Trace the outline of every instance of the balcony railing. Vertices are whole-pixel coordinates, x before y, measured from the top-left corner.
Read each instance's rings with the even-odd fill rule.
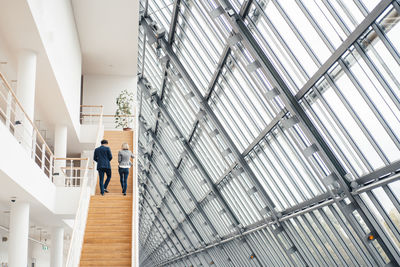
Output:
[[[103,106],[99,105],[81,105],[81,124],[97,124],[100,116],[101,111],[102,113]],[[108,130],[117,128],[115,126],[115,116],[117,115],[109,114],[103,114],[101,115],[103,122],[104,128]],[[121,117],[128,117],[134,119],[135,115],[118,115]]]
[[[35,163],[39,166],[47,177],[58,186],[73,187],[78,187],[82,186],[83,175],[87,167],[89,172],[93,167],[93,162],[89,163],[88,167],[85,165],[88,159],[74,158],[56,158],[30,117],[28,116],[4,75],[0,72],[0,120],[19,143],[27,152]],[[84,109],[89,109],[90,114],[96,114],[96,120],[84,121],[85,124],[96,124],[99,126],[96,140],[98,143],[101,136],[103,121],[103,106],[83,106]],[[91,183],[95,183],[95,181],[90,180]]]
[[[54,158],[55,173],[53,175],[53,180],[58,186],[71,187],[81,187],[83,183],[83,179],[87,170],[89,178],[92,178],[93,166],[93,162],[91,162],[89,158]],[[86,164],[89,162],[89,165]]]
[[[51,180],[52,176],[54,164],[54,155],[37,128],[31,119],[26,113],[7,80],[5,78],[1,72],[0,75],[0,120],[26,151],[36,163]]]

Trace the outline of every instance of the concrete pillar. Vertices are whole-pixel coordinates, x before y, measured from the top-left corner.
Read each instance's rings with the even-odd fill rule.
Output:
[[[25,111],[31,120],[33,120],[34,116],[35,87],[36,79],[36,66],[37,56],[35,52],[26,50],[22,50],[18,55],[17,85],[17,97]]]
[[[67,126],[63,125],[56,125],[55,129],[54,148],[54,156],[57,158],[66,158],[67,156]],[[66,166],[66,161],[64,160],[56,160],[55,162],[54,169],[55,173],[59,173],[60,174],[58,177],[54,177],[54,181],[56,185],[58,185],[63,186],[65,177],[61,176],[62,172],[61,168]]]
[[[55,267],[62,267],[63,265],[63,255],[64,235],[64,230],[61,226],[57,228],[53,228],[52,230],[51,237],[51,245],[50,249],[51,255],[51,262],[50,266]]]
[[[36,70],[37,56],[35,52],[27,50],[21,50],[18,55],[17,82],[17,90],[16,95],[24,110],[32,122],[34,118],[35,89],[36,77]],[[32,146],[32,127],[21,110],[17,108],[16,113],[16,121],[18,121],[16,128],[16,138],[23,146],[29,150]]]
[[[18,267],[27,266],[28,252],[28,245],[29,223],[29,213],[30,207],[28,203],[24,202],[20,202],[17,200],[16,202],[11,204],[10,221],[9,245],[8,254],[9,267]]]

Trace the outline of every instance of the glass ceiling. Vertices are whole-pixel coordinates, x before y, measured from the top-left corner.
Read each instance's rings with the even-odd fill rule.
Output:
[[[141,0],[138,67],[139,71],[138,92],[140,107],[139,155],[140,225],[140,266],[400,266],[400,6],[399,1],[349,0]]]

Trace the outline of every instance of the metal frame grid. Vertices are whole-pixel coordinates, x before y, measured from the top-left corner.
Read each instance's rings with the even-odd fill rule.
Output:
[[[142,266],[361,266],[396,266],[400,264],[400,82],[400,6],[398,1],[334,0],[292,1],[274,0],[141,0],[138,67],[139,71],[138,92],[140,107],[139,157],[140,221],[140,261]]]

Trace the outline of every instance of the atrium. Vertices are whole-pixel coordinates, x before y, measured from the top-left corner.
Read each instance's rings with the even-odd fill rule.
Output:
[[[8,0],[0,0],[0,180],[0,267],[67,267],[88,266],[177,267],[318,266],[400,266],[400,0]]]

